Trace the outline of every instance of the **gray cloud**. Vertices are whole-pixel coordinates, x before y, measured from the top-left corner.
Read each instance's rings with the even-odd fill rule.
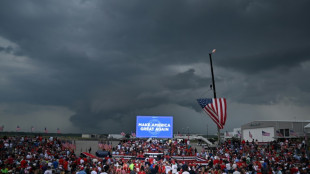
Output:
[[[199,127],[201,116],[201,110],[196,102],[196,98],[214,96],[209,88],[211,81],[208,54],[214,47],[218,50],[213,56],[218,96],[227,97],[230,103],[239,113],[231,110],[231,119],[242,114],[239,105],[251,105],[247,112],[265,110],[261,105],[274,106],[274,110],[279,109],[278,105],[287,102],[291,103],[301,110],[301,115],[309,103],[309,88],[310,82],[306,81],[309,70],[310,50],[309,52],[310,25],[307,21],[309,1],[292,2],[288,1],[275,2],[265,1],[231,1],[227,2],[207,1],[144,1],[86,1],[22,1],[17,4],[10,1],[0,1],[0,90],[0,103],[12,105],[9,110],[17,108],[16,103],[40,107],[51,106],[64,108],[69,112],[62,112],[74,124],[71,130],[87,132],[133,130],[135,115],[175,115],[176,129],[187,126],[182,122],[189,117],[193,117],[190,127]],[[237,127],[241,125],[238,121],[231,121],[230,127]],[[20,113],[30,111],[29,107],[21,107]],[[195,132],[205,132],[205,126],[201,126]],[[248,120],[256,119],[260,113],[252,115]]]
[[[307,48],[291,48],[288,50],[286,49],[255,55],[238,57],[226,60],[221,60],[220,63],[223,67],[230,68],[238,71],[242,71],[248,73],[257,73],[261,71],[267,71],[269,70],[278,68],[278,70],[282,70],[284,72],[291,68],[291,67],[298,66],[303,62],[310,60],[310,56],[309,47]]]

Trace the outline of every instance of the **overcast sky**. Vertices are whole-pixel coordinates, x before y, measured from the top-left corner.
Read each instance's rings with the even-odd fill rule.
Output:
[[[273,1],[268,0],[256,1],[239,0],[229,1],[193,0],[159,1],[77,0],[21,1],[1,0],[0,5],[0,125],[4,125],[6,131],[15,131],[18,124],[22,131],[30,131],[30,127],[34,126],[36,131],[42,131],[45,127],[51,132],[55,132],[58,127],[62,132],[97,133],[113,133],[135,131],[135,120],[137,115],[153,115],[174,116],[174,131],[204,133],[216,133],[216,126],[196,102],[197,98],[214,97],[210,86],[212,81],[208,54],[216,47],[217,51],[213,56],[213,60],[217,97],[227,97],[228,117],[224,131],[229,131],[251,121],[258,120],[301,120],[310,119],[310,30],[309,15],[310,1],[306,0],[293,1],[289,0]]]

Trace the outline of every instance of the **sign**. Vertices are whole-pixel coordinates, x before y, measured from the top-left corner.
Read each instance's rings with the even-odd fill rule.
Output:
[[[173,138],[173,117],[171,116],[137,116],[136,119],[136,137],[141,138]]]

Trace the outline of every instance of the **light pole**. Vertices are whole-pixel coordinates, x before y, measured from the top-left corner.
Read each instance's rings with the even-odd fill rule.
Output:
[[[189,141],[189,127],[187,127],[187,135]]]
[[[206,125],[207,129],[207,140],[208,138],[208,124]]]
[[[213,94],[214,92],[214,98],[216,98],[216,91],[214,77],[213,69],[212,60],[212,53],[213,55],[216,51],[216,49],[213,49],[211,53],[209,53],[210,63],[211,68],[212,82]],[[218,126],[218,146],[220,143],[220,129]]]

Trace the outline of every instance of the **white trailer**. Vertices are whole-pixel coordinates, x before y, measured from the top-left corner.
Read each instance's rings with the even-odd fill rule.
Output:
[[[120,134],[110,134],[109,133],[108,138],[115,139],[122,139],[125,137]]]
[[[275,137],[274,133],[275,133],[274,127],[266,127],[264,128],[260,128],[244,129],[242,132],[242,139],[246,141],[252,142],[252,140],[260,142],[268,142],[273,141],[275,140],[274,136]],[[264,136],[263,133],[263,132],[265,132]]]

